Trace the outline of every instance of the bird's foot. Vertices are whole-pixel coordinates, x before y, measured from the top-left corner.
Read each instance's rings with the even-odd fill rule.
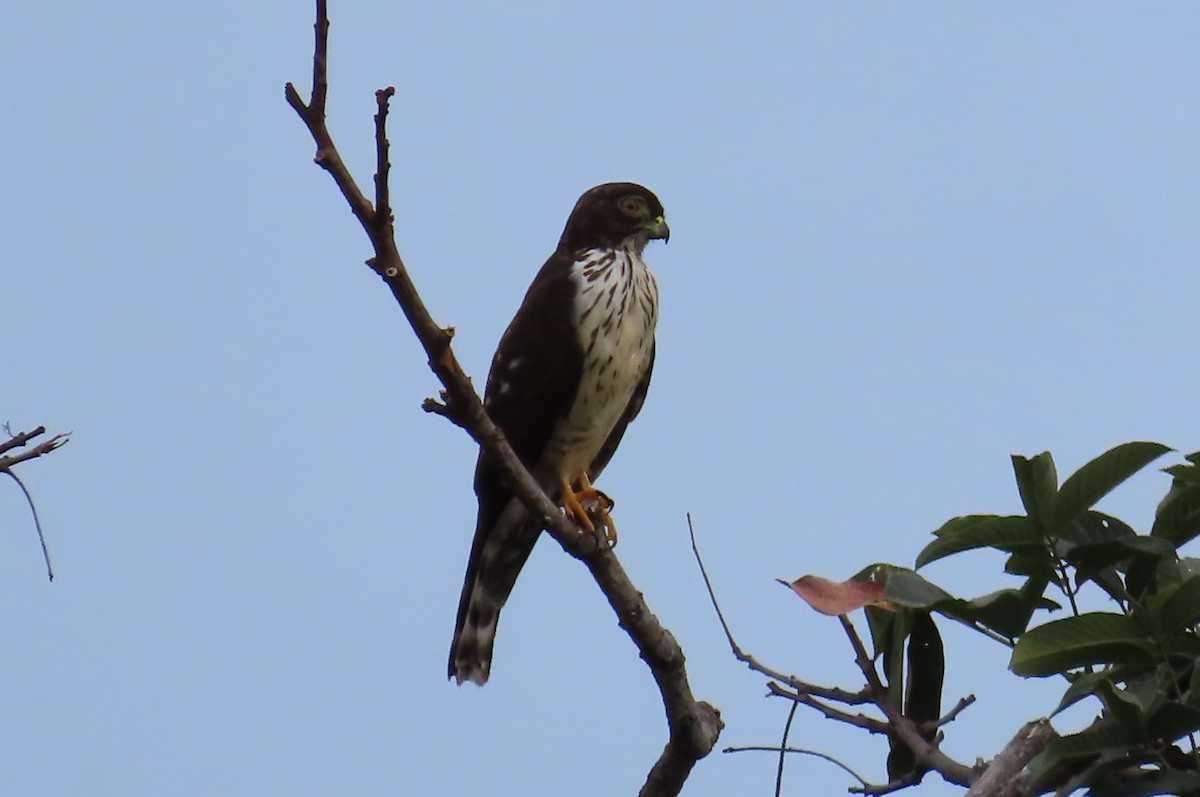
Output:
[[[609,511],[616,505],[608,496],[591,485],[586,473],[582,473],[576,481],[578,490],[564,479],[561,483],[561,506],[569,517],[592,534],[596,535],[601,542],[610,548],[615,547],[617,540],[617,531]]]

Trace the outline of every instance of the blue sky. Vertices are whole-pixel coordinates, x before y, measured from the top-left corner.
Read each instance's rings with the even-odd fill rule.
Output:
[[[494,345],[582,189],[607,180],[638,180],[665,203],[673,239],[647,250],[663,294],[656,371],[648,402],[599,486],[617,498],[623,563],[687,653],[695,693],[722,708],[723,745],[773,742],[787,710],[729,654],[689,552],[684,513],[692,513],[725,611],[743,645],[775,666],[821,682],[859,685],[836,622],[809,613],[773,579],[811,572],[843,578],[873,560],[910,564],[930,531],[955,514],[1019,509],[1007,455],[1052,449],[1064,474],[1111,445],[1135,438],[1200,449],[1192,399],[1200,389],[1194,338],[1200,240],[1200,110],[1196,90],[1195,4],[771,3],[445,4],[332,2],[330,127],[362,184],[371,178],[373,89],[393,84],[393,192],[401,250],[436,319],[457,328],[456,352],[481,385]],[[370,250],[281,93],[285,81],[309,84],[312,13],[306,2],[90,3],[46,1],[9,8],[0,204],[5,326],[0,414],[14,425],[74,432],[67,448],[22,470],[39,503],[60,578],[45,584],[27,511],[15,488],[0,486],[0,599],[3,607],[0,778],[4,793],[27,795],[633,794],[666,737],[652,681],[584,570],[543,540],[503,615],[490,685],[460,689],[445,681],[445,659],[473,524],[473,445],[458,429],[418,408],[438,387],[389,294],[362,262]],[[1004,675],[1005,652],[949,628],[948,701],[974,691],[980,700],[951,727],[946,750],[965,762],[993,753],[1023,721],[1052,709],[1059,687]],[[713,755],[697,767],[686,794],[770,794],[775,764],[762,754]],[[801,713],[791,736],[882,780],[882,743]],[[1106,501],[1107,510],[1144,527],[1167,480],[1148,471]],[[1006,585],[982,556],[931,566],[931,579],[972,594]],[[790,760],[788,794],[839,794],[851,781],[826,762]],[[932,778],[923,794],[958,793]]]

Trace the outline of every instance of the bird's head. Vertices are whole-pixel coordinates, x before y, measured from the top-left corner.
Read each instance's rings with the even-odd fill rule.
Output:
[[[640,251],[650,239],[668,240],[670,233],[661,201],[648,189],[635,183],[606,183],[590,189],[579,198],[567,222],[559,246],[575,251],[588,248],[614,248],[628,244]]]

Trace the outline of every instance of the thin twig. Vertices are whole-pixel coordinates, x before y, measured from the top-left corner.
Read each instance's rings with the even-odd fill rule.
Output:
[[[55,578],[48,549],[36,506],[28,489],[16,473],[9,469],[2,471],[14,480],[24,494],[29,506],[34,522],[48,576],[48,580],[52,582]]]
[[[783,774],[786,754],[787,743],[793,721],[799,706],[799,702],[793,702],[787,717],[780,744],[777,771],[775,793],[775,797],[781,797],[782,791]]]
[[[692,549],[712,605],[734,656],[754,671],[773,679],[787,684],[800,693],[813,695],[849,705],[859,705],[872,702],[872,698],[865,690],[854,692],[839,688],[816,685],[764,665],[753,656],[742,649],[733,636],[731,629],[720,607],[711,581],[699,550],[691,516],[689,512],[687,519]]]
[[[868,687],[875,696],[875,703],[885,715],[892,729],[913,751],[919,760],[936,770],[944,779],[961,786],[968,786],[975,777],[974,771],[943,753],[937,745],[925,739],[916,723],[904,715],[892,702],[859,635],[847,616],[840,614],[839,619],[855,653],[856,662],[867,681]]]
[[[455,413],[451,411],[446,403],[427,397],[423,402],[421,406],[424,411],[428,413],[438,415],[442,417],[461,428],[468,429],[463,424]]]
[[[977,621],[969,620],[948,615],[941,615],[960,624],[1002,645],[1011,649],[1015,647],[1015,639],[1007,637],[983,625]]]
[[[390,101],[396,92],[393,86],[376,91],[377,114],[374,116],[377,159],[375,178],[376,196],[374,221],[379,234],[390,238],[394,233],[392,229],[392,216],[389,193],[389,175],[390,171],[389,150],[390,145],[386,133],[386,125]]]
[[[36,505],[29,490],[12,468],[16,465],[45,455],[65,444],[69,439],[69,432],[55,436],[21,452],[0,456],[0,472],[8,475],[15,481],[27,500],[34,522],[48,577],[52,583],[54,574],[46,540]],[[4,424],[3,428],[10,438],[0,443],[0,455],[24,447],[32,440],[46,433],[45,425],[23,432],[13,433],[9,424]]]
[[[312,83],[313,87],[310,106],[315,114],[323,118],[326,112],[327,82],[327,54],[328,34],[330,23],[328,16],[326,0],[316,0],[316,21],[314,25],[315,36]]]
[[[923,773],[914,773],[885,784],[875,785],[870,784],[862,787],[853,787],[848,790],[852,793],[868,795],[876,797],[905,789],[917,785],[922,781]]]
[[[934,723],[932,725],[933,728],[942,727],[954,721],[960,713],[974,703],[976,699],[974,695],[967,695],[959,700],[956,705]]]
[[[14,465],[40,457],[64,445],[69,439],[69,432],[55,436],[33,447],[19,453],[4,456],[0,456],[0,472],[8,471]],[[39,427],[39,430],[33,430],[39,434],[44,433],[44,427]],[[2,450],[10,450],[16,446],[7,446]],[[26,443],[29,438],[38,435],[30,435],[25,438]],[[17,440],[20,435],[12,438],[12,440]],[[25,441],[18,444],[24,445]]]
[[[1056,553],[1054,540],[1047,531],[1043,531],[1043,538],[1050,556],[1055,560],[1054,565],[1057,572],[1060,590],[1067,596],[1073,616],[1079,616],[1080,612],[1076,601],[1075,590],[1071,587],[1069,575],[1067,571],[1067,563]],[[1090,665],[1086,670],[1091,671]]]
[[[869,783],[850,767],[836,758],[828,754],[807,748],[785,747],[779,748],[767,746],[730,746],[722,749],[722,753],[753,752],[792,753],[806,755],[822,759],[836,765],[858,781],[865,788]]]
[[[738,645],[718,603],[715,592],[699,551],[690,515],[688,519],[693,551],[712,604],[735,657],[752,669],[797,689],[792,693],[776,682],[767,684],[771,694],[785,697],[813,708],[828,718],[863,728],[873,733],[886,733],[893,729],[912,747],[920,759],[936,770],[947,780],[962,786],[968,785],[974,773],[971,769],[947,756],[925,739],[917,725],[893,706],[868,654],[848,618],[842,614],[839,618],[854,648],[856,661],[867,682],[867,688],[859,692],[836,689],[823,690],[827,694],[820,694],[817,688],[764,666]],[[849,704],[873,703],[885,713],[887,722],[860,714],[856,715],[841,711],[817,699],[813,695]],[[947,723],[974,701],[974,697],[962,699],[943,719]],[[908,781],[899,781],[884,787],[888,792],[912,784]]]
[[[818,699],[803,692],[796,692],[790,691],[775,681],[769,681],[768,686],[769,695],[786,698],[814,709],[829,719],[865,729],[873,734],[884,734],[888,732],[889,727],[887,722],[862,714],[851,714],[830,706]]]
[[[45,433],[47,427],[41,426],[29,431],[17,433],[13,433],[9,424],[6,423],[3,428],[6,433],[10,435],[9,439],[0,443],[0,455],[12,449],[25,446],[31,440]]]

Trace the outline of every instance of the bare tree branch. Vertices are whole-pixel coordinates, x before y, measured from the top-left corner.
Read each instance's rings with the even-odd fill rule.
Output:
[[[375,254],[366,262],[387,284],[428,356],[431,369],[444,386],[441,403],[428,398],[423,409],[445,417],[468,432],[503,473],[513,491],[534,516],[541,517],[547,529],[565,551],[585,564],[649,667],[663,698],[670,738],[640,792],[643,797],[678,794],[695,763],[711,751],[723,726],[716,708],[694,699],[687,680],[683,652],[671,634],[657,620],[611,550],[570,521],[548,498],[511,449],[500,430],[490,421],[473,387],[450,347],[453,329],[438,326],[422,301],[397,250],[386,184],[389,166],[386,121],[392,88],[377,91],[375,205],[363,195],[339,154],[326,124],[328,16],[325,0],[317,0],[312,93],[307,104],[290,82],[285,89],[285,98],[306,125],[317,147],[315,162],[330,174],[369,238]]]
[[[951,722],[975,700],[973,696],[964,697],[943,717],[925,727],[916,723],[891,704],[887,691],[853,626],[844,614],[839,618],[855,652],[855,659],[868,684],[865,689],[855,692],[833,687],[817,686],[763,665],[738,645],[721,610],[697,544],[695,533],[689,515],[688,520],[693,552],[713,606],[734,656],[753,670],[771,678],[768,687],[770,694],[787,698],[814,709],[827,718],[862,728],[872,733],[896,733],[912,748],[920,761],[938,771],[947,781],[966,787],[975,776],[974,771],[943,754],[936,744],[927,741],[922,732]],[[833,707],[825,701],[839,702],[847,705],[873,704],[885,714],[886,721],[860,714],[852,714]],[[870,794],[883,794],[913,785],[921,778],[902,780],[880,786],[865,785],[853,791]],[[781,683],[790,686],[792,690],[785,688]]]
[[[46,433],[46,426],[40,426],[27,432],[13,433],[9,424],[4,424],[4,431],[11,437],[6,441],[0,442],[0,455],[14,448],[25,446],[30,440]]]
[[[956,705],[944,715],[935,722],[930,729],[944,726],[954,721],[960,713],[974,703],[976,699],[973,694],[960,699]],[[926,727],[930,726],[927,722]],[[924,726],[922,730],[927,729]]]
[[[813,684],[764,665],[740,646],[733,636],[729,625],[720,607],[711,581],[700,553],[690,513],[687,518],[692,549],[713,607],[735,658],[744,663],[752,670],[788,685],[800,695],[810,695],[849,705],[859,705],[873,702],[867,690],[852,692],[836,687],[826,687]]]
[[[869,795],[876,797],[905,789],[917,785],[922,781],[923,773],[915,773],[884,784],[870,784],[859,787],[851,787],[848,791],[859,794]]]
[[[0,461],[0,473],[7,475],[14,480],[26,499],[33,518],[49,581],[53,582],[54,574],[47,545],[35,503],[29,490],[12,468],[16,464],[40,457],[64,445],[69,440],[69,433],[56,435],[49,439],[20,453],[10,454],[5,453],[26,446],[32,440],[46,433],[46,428],[41,426],[25,432],[13,433],[6,423],[3,430],[9,435],[9,439],[0,443]]]
[[[833,756],[816,750],[787,746],[780,748],[765,746],[746,745],[748,746],[730,746],[722,749],[722,753],[755,752],[763,752],[800,754],[818,758],[834,764],[849,774],[859,782],[863,788],[870,787],[869,783],[850,767]]]
[[[775,797],[781,797],[783,780],[783,775],[786,758],[786,752],[788,739],[799,703],[793,703],[789,711],[782,735],[780,744],[776,778],[775,793]]]
[[[852,623],[844,614],[839,619],[855,653],[856,662],[867,681],[868,688],[875,699],[875,704],[886,716],[892,731],[902,739],[913,751],[918,761],[931,767],[949,782],[962,786],[968,786],[975,777],[975,772],[970,768],[950,758],[941,751],[935,741],[931,742],[926,739],[917,723],[908,718],[890,700],[887,689],[883,686],[875,667]]]
[[[33,447],[19,453],[0,456],[0,472],[6,472],[14,465],[40,457],[64,445],[69,440],[69,433],[57,435]],[[0,443],[0,454],[26,446],[30,440],[37,438],[46,432],[45,426],[40,426],[32,430],[14,434],[7,430],[11,438]]]
[[[833,707],[822,700],[800,691],[792,691],[773,681],[768,683],[768,690],[770,695],[786,698],[811,708],[829,719],[862,728],[873,734],[885,734],[890,730],[887,722],[861,713],[852,714]]]
[[[1044,749],[1055,734],[1048,720],[1042,718],[1025,724],[999,754],[995,756],[988,766],[967,792],[965,797],[998,797],[1005,794],[1026,794],[1028,784],[1018,781],[1017,777],[1031,760]],[[1018,787],[1014,789],[1014,781]]]
[[[33,518],[49,581],[54,581],[54,573],[45,537],[35,503],[27,487],[14,471],[7,469],[2,472],[14,480],[25,497]]]

